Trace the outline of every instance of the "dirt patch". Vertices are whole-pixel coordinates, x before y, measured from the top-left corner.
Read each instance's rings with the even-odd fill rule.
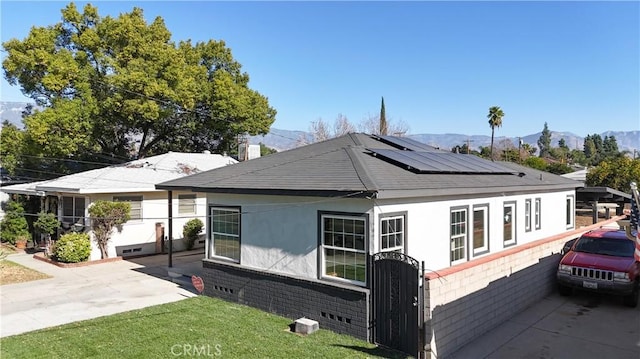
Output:
[[[31,281],[42,279],[50,278],[50,276],[48,275],[23,266],[14,262],[7,260],[2,260],[0,263],[0,285],[10,284],[15,283],[19,283]]]

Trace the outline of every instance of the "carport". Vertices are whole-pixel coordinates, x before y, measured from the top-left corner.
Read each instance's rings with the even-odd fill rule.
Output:
[[[598,222],[598,211],[604,208],[606,220],[611,217],[610,210],[615,208],[615,215],[622,215],[625,203],[629,203],[631,199],[631,195],[608,187],[583,187],[576,190],[576,203],[579,204],[581,203],[591,208],[593,221],[594,224]]]

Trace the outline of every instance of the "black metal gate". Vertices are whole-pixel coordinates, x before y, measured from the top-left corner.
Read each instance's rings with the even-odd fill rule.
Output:
[[[419,333],[418,314],[419,305],[418,300],[418,276],[419,266],[416,260],[404,254],[395,252],[382,252],[373,255],[373,289],[374,337],[375,343],[398,350],[417,357]]]

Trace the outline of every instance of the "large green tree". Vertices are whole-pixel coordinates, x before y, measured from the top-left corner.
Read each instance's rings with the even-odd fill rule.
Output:
[[[384,102],[384,98],[383,96],[381,101],[380,120],[380,135],[387,135],[388,133],[388,129],[386,117],[386,111]]]
[[[624,156],[620,156],[614,158],[608,159],[601,162],[596,166],[592,168],[587,172],[586,181],[587,186],[594,186],[609,187],[627,193],[630,191],[630,182],[640,183],[640,159],[634,159]]]
[[[498,128],[502,126],[502,120],[504,116],[503,110],[498,106],[493,106],[489,108],[489,112],[487,116],[488,120],[491,130],[491,146],[490,154],[492,161],[494,158],[494,136],[495,128]]]
[[[543,129],[539,138],[537,142],[539,149],[539,157],[544,158],[550,156],[551,148],[551,132],[548,127],[548,125],[545,121]]]
[[[175,43],[162,18],[158,17],[148,24],[141,8],[136,8],[117,17],[100,17],[97,7],[87,4],[81,13],[72,2],[62,10],[62,18],[59,23],[45,27],[33,27],[25,40],[12,39],[2,44],[7,55],[3,63],[4,76],[11,84],[21,86],[23,93],[33,99],[41,109],[26,117],[21,151],[31,156],[67,157],[72,156],[76,159],[97,159],[105,154],[121,158],[139,158],[168,151],[201,151],[207,149],[229,149],[239,134],[267,134],[277,112],[270,106],[266,97],[249,88],[249,75],[243,72],[224,41],[211,40],[192,44],[190,40]]]

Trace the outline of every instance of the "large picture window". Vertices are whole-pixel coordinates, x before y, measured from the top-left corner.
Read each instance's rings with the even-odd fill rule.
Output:
[[[130,220],[142,220],[142,206],[143,196],[114,196],[112,201],[121,202],[129,202],[131,207],[130,212]]]
[[[240,208],[216,207],[210,207],[210,228],[211,232],[210,251],[210,255],[217,257],[221,257],[232,260],[236,262],[240,262]]]
[[[511,245],[516,243],[516,225],[515,221],[516,217],[516,206],[515,202],[508,202],[504,203],[503,210],[503,242],[505,246]]]
[[[465,244],[467,240],[468,212],[467,208],[459,208],[455,209],[452,209],[450,213],[450,260],[452,264],[466,260],[466,251]]]
[[[475,206],[473,210],[473,247],[472,245],[474,255],[480,254],[489,250],[488,245],[488,205],[481,205],[479,206]]]
[[[395,252],[404,253],[405,239],[405,215],[399,215],[395,216],[382,217],[380,221],[380,251],[393,251]]]
[[[339,278],[352,283],[362,285],[366,283],[367,253],[366,248],[366,221],[364,217],[344,215],[321,214],[321,233],[323,277],[328,277]]]

